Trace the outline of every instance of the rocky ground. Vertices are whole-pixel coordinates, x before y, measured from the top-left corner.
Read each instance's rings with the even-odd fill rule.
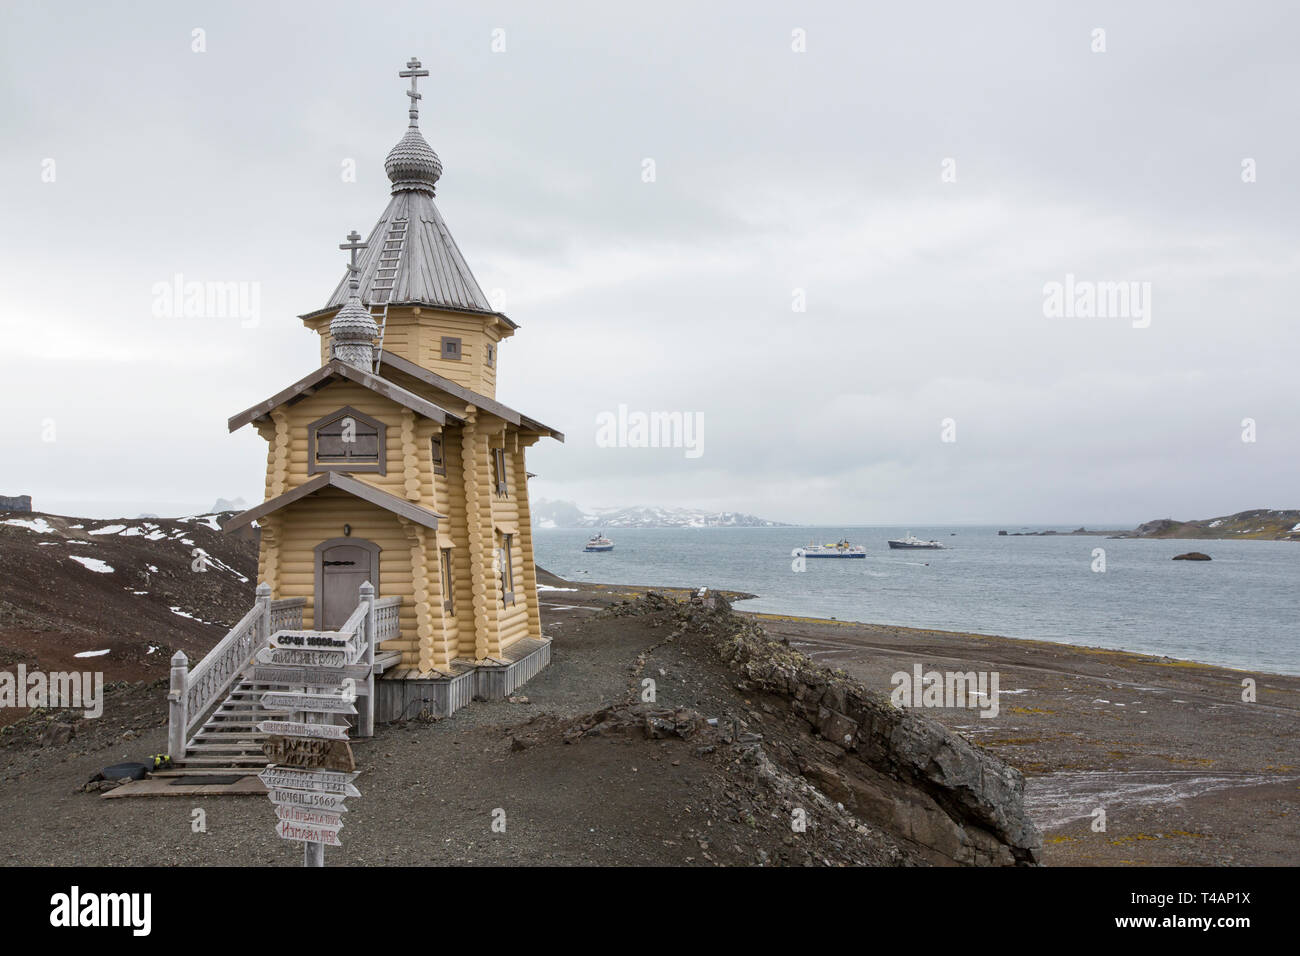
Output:
[[[888,694],[893,674],[922,665],[924,671],[998,671],[1001,704],[997,718],[981,718],[978,710],[927,710],[931,715],[1021,769],[1027,776],[1026,807],[1044,834],[1042,858],[1047,865],[1296,865],[1300,860],[1300,677],[1249,673],[1166,658],[998,637],[759,615],[767,629],[818,661],[842,668],[869,687]],[[1243,681],[1255,680],[1256,702],[1243,702]],[[1096,809],[1105,810],[1105,831],[1093,830]]]
[[[478,702],[446,720],[388,725],[372,740],[356,743],[362,797],[351,801],[342,848],[328,851],[336,863],[784,865],[920,865],[951,862],[945,851],[985,863],[1030,859],[1037,835],[1018,812],[1018,774],[930,722],[860,698],[852,682],[817,667],[721,607],[711,612],[656,598],[597,612],[617,597],[607,592],[557,614],[548,626],[555,643],[553,663],[509,702]],[[163,686],[159,683],[117,688],[101,721],[72,721],[37,713],[12,726],[0,750],[0,854],[5,863],[119,864],[293,863],[301,850],[273,837],[271,805],[261,797],[109,799],[81,787],[101,766],[164,748]],[[866,813],[864,799],[886,804],[899,793],[908,796],[902,814]],[[791,696],[768,678],[775,671],[797,689]],[[66,726],[71,739],[51,740],[50,727]],[[654,682],[654,702],[645,702],[647,679]],[[847,715],[826,709],[836,696]],[[906,744],[892,748],[894,730]]]
[[[253,535],[225,535],[218,528],[219,514],[175,519],[82,519],[35,513],[0,513],[0,669],[13,671],[18,664],[47,671],[99,671],[106,681],[153,679],[167,675],[171,655],[179,648],[196,661],[252,606],[257,560],[257,544]],[[0,727],[26,715],[26,708],[0,708]]]
[[[541,575],[545,630],[555,640],[553,663],[510,701],[478,702],[444,721],[395,724],[354,746],[363,771],[334,863],[897,864],[1028,859],[1033,835],[995,809],[1016,804],[1016,778],[996,758],[1025,772],[1024,811],[1044,834],[1039,860],[1052,864],[1295,864],[1300,843],[1300,678],[1255,675],[1161,658],[1003,638],[755,615],[772,640],[736,639],[683,624],[673,606],[619,605],[642,596],[645,589],[571,583]],[[0,709],[0,848],[6,863],[293,863],[301,850],[273,837],[271,805],[261,797],[107,799],[81,788],[102,766],[165,751],[165,662],[175,646],[199,658],[251,598],[254,543],[220,536],[208,520],[97,522],[22,515],[37,527],[0,523],[0,670],[16,665],[103,670],[109,683],[103,718]],[[983,749],[935,736],[928,721],[903,723],[868,700],[889,694],[892,675],[919,664],[926,670],[996,670],[1000,677],[1000,714],[984,720],[977,710],[928,709],[923,712]],[[810,692],[793,650],[838,671]],[[219,558],[217,573],[192,570],[194,546]],[[1242,679],[1256,679],[1258,703],[1241,701]],[[656,681],[655,702],[640,700],[645,679]],[[805,833],[790,827],[795,809],[809,819]],[[113,571],[94,571],[72,557],[93,558]],[[886,754],[871,741],[902,740]],[[1105,830],[1094,829],[1097,808],[1105,811]],[[110,650],[89,660],[75,653]]]

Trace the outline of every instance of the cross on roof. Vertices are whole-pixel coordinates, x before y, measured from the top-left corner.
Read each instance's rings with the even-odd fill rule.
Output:
[[[360,270],[357,261],[359,251],[368,247],[367,243],[361,241],[360,235],[355,229],[347,235],[348,242],[339,246],[340,250],[347,250],[351,253],[348,268],[350,278],[355,281]]]
[[[410,107],[410,115],[413,122],[418,115],[418,100],[422,98],[417,87],[418,78],[428,76],[430,71],[421,69],[422,64],[419,59],[413,57],[406,63],[407,69],[399,72],[399,77],[405,78],[409,77],[411,81],[411,89],[406,93],[411,100]]]

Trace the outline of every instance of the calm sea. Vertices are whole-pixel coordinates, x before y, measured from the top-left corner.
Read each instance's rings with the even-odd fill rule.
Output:
[[[1300,674],[1300,544],[1292,542],[1140,540],[1087,536],[1001,537],[995,527],[609,529],[617,549],[601,555],[582,552],[589,530],[538,530],[534,536],[537,563],[562,577],[603,583],[728,588],[760,595],[738,607],[748,610],[1020,637],[1141,652],[1265,672]],[[791,550],[812,540],[831,542],[843,537],[868,549],[866,559],[808,561],[804,573],[793,572]],[[885,541],[911,533],[946,544],[943,551],[890,551]],[[1193,549],[1212,555],[1212,562],[1171,561],[1173,556]],[[1105,548],[1105,573],[1093,572],[1094,548]]]

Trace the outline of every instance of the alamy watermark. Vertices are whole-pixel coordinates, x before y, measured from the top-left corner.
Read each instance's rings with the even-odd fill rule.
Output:
[[[1000,677],[998,672],[923,672],[921,664],[916,663],[911,674],[903,671],[895,672],[891,677],[892,690],[890,696],[891,702],[897,707],[980,708],[980,718],[996,718],[999,711],[999,685]]]
[[[18,664],[16,673],[0,670],[0,707],[51,708],[83,709],[85,718],[95,719],[103,714],[103,672],[54,672],[47,674],[41,671],[28,672],[25,664]]]
[[[213,319],[239,319],[242,328],[255,328],[260,320],[260,281],[187,281],[182,273],[176,273],[170,281],[155,282],[151,287],[153,315],[158,318]]]
[[[1063,282],[1049,281],[1043,285],[1043,315],[1048,318],[1131,318],[1133,328],[1147,328],[1151,325],[1152,312],[1151,283],[1147,281],[1103,281],[1077,280],[1073,273],[1067,273]]]
[[[702,412],[651,411],[630,411],[626,404],[620,404],[616,412],[602,411],[596,417],[596,446],[603,448],[682,448],[687,459],[700,458],[703,453],[703,439],[704,417]]]

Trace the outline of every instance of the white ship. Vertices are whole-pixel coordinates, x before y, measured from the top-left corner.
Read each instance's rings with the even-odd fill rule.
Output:
[[[594,535],[589,539],[584,548],[584,552],[607,552],[614,550],[614,542],[603,535],[603,533],[599,533]]]
[[[835,543],[819,544],[811,543],[805,547],[799,549],[802,555],[809,558],[865,558],[866,552],[862,546],[852,546],[845,538]]]
[[[891,549],[944,549],[944,546],[940,544],[937,540],[926,540],[920,539],[909,533],[906,538],[900,539],[892,539],[888,540],[888,544]]]

